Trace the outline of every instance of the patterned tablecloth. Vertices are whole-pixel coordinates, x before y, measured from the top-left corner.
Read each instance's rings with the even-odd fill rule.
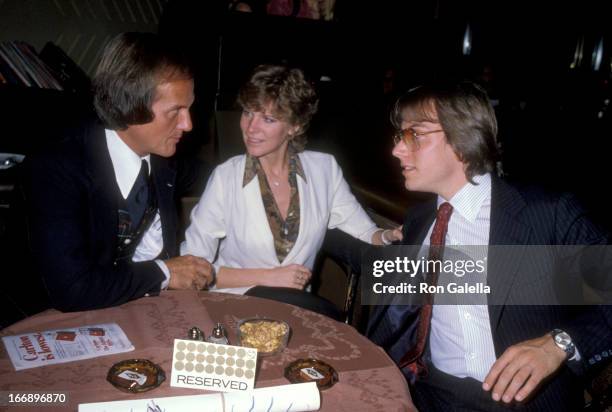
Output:
[[[333,366],[339,373],[339,382],[331,388],[322,392],[321,411],[405,411],[412,406],[407,385],[401,373],[386,354],[351,327],[304,309],[269,300],[243,296],[189,291],[167,291],[156,297],[143,298],[117,307],[94,311],[66,313],[50,310],[21,321],[3,330],[0,336],[29,332],[114,322],[118,323],[136,348],[131,352],[62,364],[52,365],[15,372],[3,345],[0,354],[0,391],[60,391],[68,393],[69,403],[60,410],[76,410],[79,403],[108,401],[112,400],[201,394],[203,391],[170,387],[168,381],[170,376],[173,341],[176,337],[185,339],[189,328],[196,325],[208,336],[215,322],[224,323],[231,343],[236,342],[236,324],[240,319],[252,317],[269,317],[287,321],[293,331],[287,348],[280,354],[262,358],[255,387],[289,384],[283,375],[284,366],[297,359],[309,357],[322,360]],[[143,394],[133,395],[120,392],[106,381],[106,375],[112,364],[127,358],[145,358],[157,363],[166,371],[168,378],[159,388]],[[43,411],[51,411],[56,408],[45,407]],[[19,411],[28,410],[20,406]]]

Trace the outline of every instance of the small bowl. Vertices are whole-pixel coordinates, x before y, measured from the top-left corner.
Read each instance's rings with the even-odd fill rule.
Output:
[[[256,348],[259,356],[269,356],[279,353],[286,348],[290,335],[291,329],[288,323],[284,321],[267,318],[247,318],[239,321],[237,327],[237,334],[240,346]]]

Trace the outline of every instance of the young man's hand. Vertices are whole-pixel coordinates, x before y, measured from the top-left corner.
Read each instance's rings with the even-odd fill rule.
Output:
[[[483,389],[487,391],[491,390],[493,400],[509,403],[513,400],[520,402],[525,400],[544,379],[557,371],[566,359],[566,353],[554,343],[552,336],[548,335],[525,341],[509,347],[493,365],[483,383]]]

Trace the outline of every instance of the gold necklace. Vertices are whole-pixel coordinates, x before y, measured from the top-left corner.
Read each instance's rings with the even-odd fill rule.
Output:
[[[279,187],[281,182],[279,181],[281,180],[275,180],[270,176],[269,179],[270,183],[271,182],[273,186],[278,187]],[[270,174],[271,176],[272,174],[272,172],[270,172]]]

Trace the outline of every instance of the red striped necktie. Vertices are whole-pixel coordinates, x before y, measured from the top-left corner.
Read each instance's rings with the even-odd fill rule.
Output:
[[[416,345],[409,349],[399,362],[399,368],[408,367],[416,376],[426,371],[421,359],[428,337],[431,320],[433,305],[433,294],[427,294],[424,298],[424,302],[420,311],[419,322],[417,328],[417,334]],[[430,237],[430,246],[428,258],[429,261],[441,260],[443,256],[445,241],[449,222],[453,209],[450,203],[444,202],[439,206],[435,224]],[[428,273],[427,279],[428,285],[437,285],[438,275],[437,269]],[[442,265],[433,265],[434,269]]]

